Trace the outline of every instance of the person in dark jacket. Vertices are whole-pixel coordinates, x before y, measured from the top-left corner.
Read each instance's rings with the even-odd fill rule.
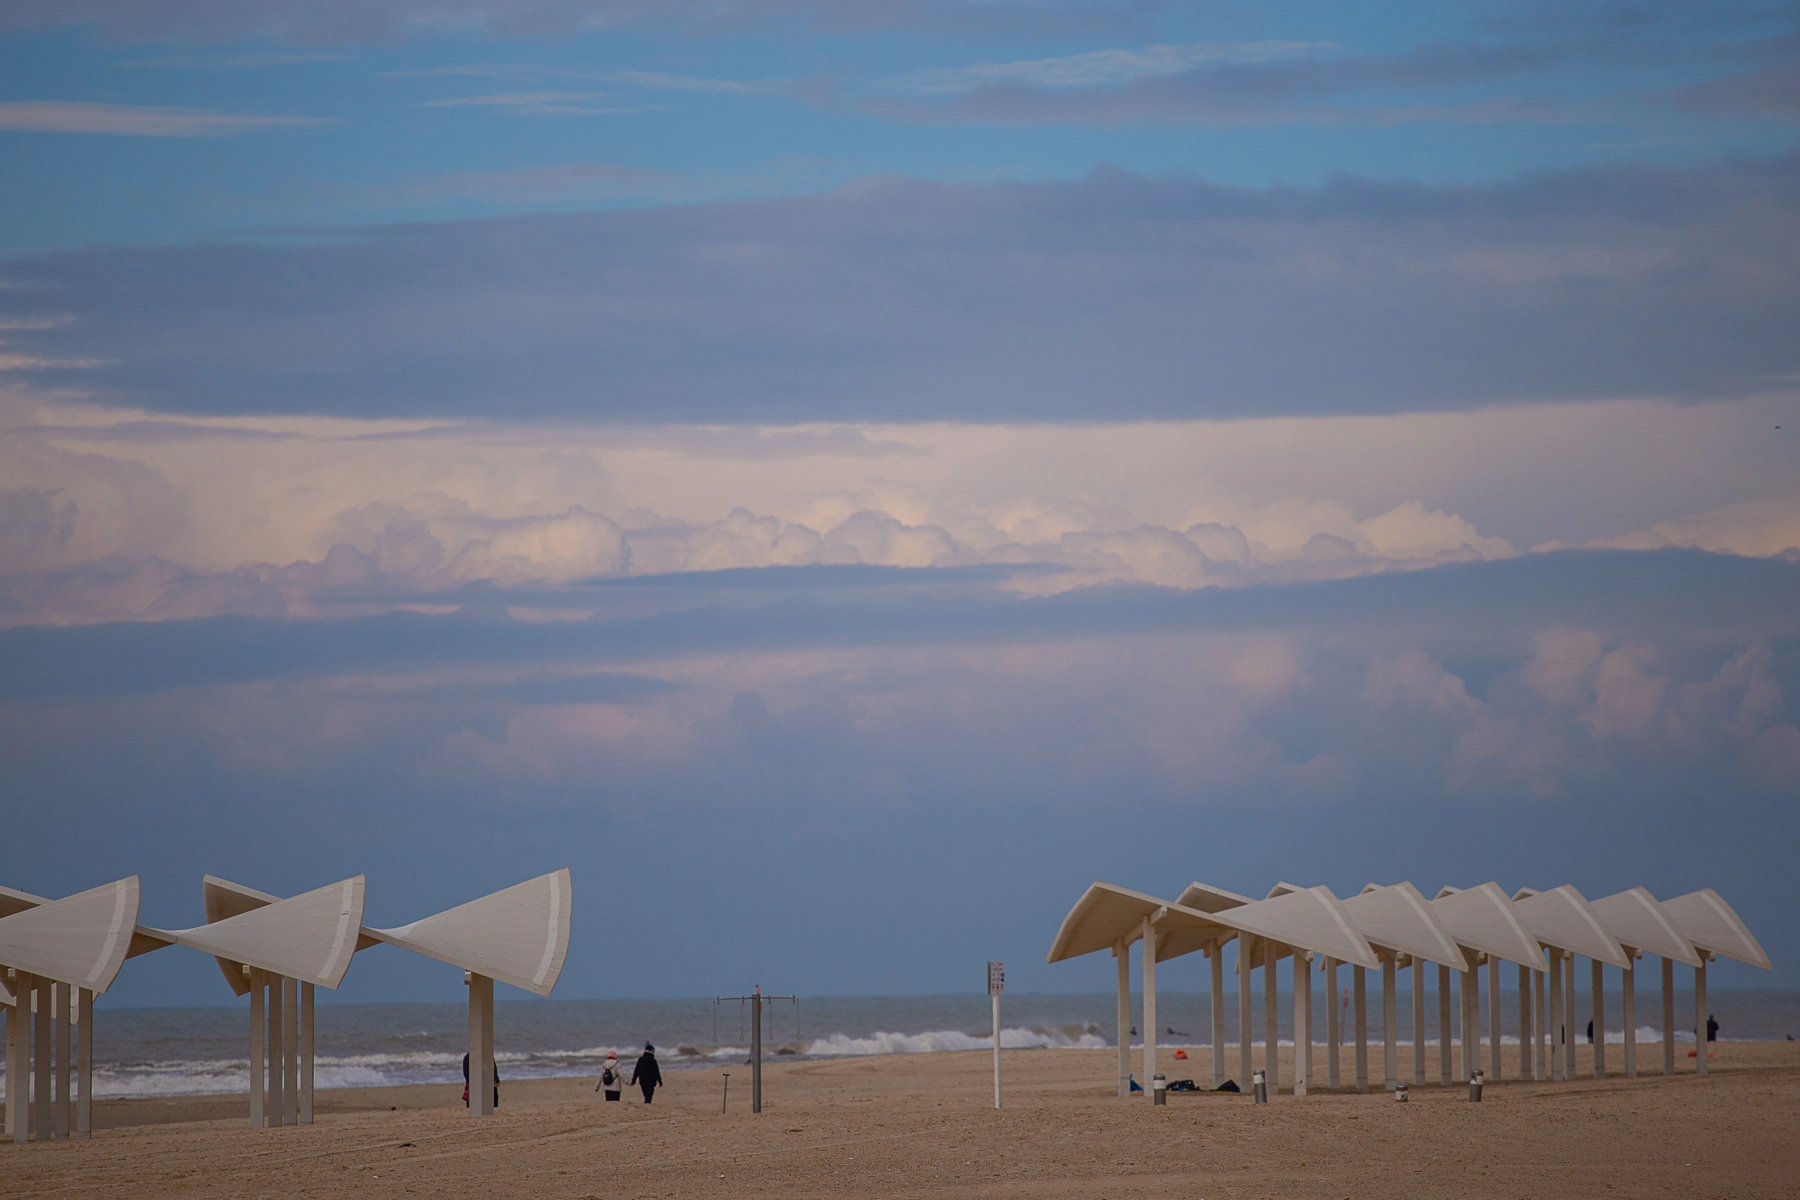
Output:
[[[1714,1016],[1709,1014],[1706,1027],[1707,1031],[1706,1041],[1710,1042],[1716,1042],[1720,1028],[1719,1024]]]
[[[630,1082],[634,1084],[640,1089],[645,1104],[652,1103],[653,1091],[663,1083],[659,1066],[654,1054],[654,1046],[646,1041],[644,1052],[636,1062]]]
[[[465,1087],[463,1099],[465,1106],[469,1106],[470,1056],[466,1052],[462,1062],[462,1070],[465,1082]],[[497,1110],[498,1104],[498,1085],[499,1081],[497,1061],[494,1066],[493,1079],[493,1105]]]

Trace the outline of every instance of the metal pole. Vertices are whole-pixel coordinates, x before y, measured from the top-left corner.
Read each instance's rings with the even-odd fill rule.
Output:
[[[1001,1108],[1001,1035],[1000,1012],[1000,997],[997,993],[992,995],[993,1036],[994,1098],[995,1109]]]
[[[752,1025],[751,1034],[752,1056],[752,1113],[760,1113],[762,1100],[761,1089],[762,1054],[762,996],[759,985],[755,985],[752,996]]]

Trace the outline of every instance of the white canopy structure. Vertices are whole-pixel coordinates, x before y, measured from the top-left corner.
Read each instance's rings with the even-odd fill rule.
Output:
[[[361,924],[359,909],[354,939],[345,938],[348,954],[385,942],[463,969],[470,989],[471,1081],[493,1075],[493,981],[497,979],[544,997],[552,992],[565,962],[570,934],[570,871],[566,867],[401,927],[380,930]],[[208,919],[232,919],[292,902],[208,875],[204,884]],[[310,995],[303,989],[300,999],[299,1121],[311,1122],[311,1076]],[[482,1116],[493,1111],[491,1089],[470,1087],[470,1112]],[[227,979],[240,995],[250,988],[235,960],[220,958]],[[284,1040],[281,1050],[283,1066],[294,1054]],[[279,1019],[271,992],[272,1024]],[[253,1124],[258,1122],[253,1088]],[[294,1091],[290,1084],[281,1094],[284,1099]]]
[[[1551,1005],[1546,1024],[1554,1031],[1550,1074],[1555,1078],[1571,1078],[1574,1072],[1575,990],[1573,958],[1579,954],[1591,959],[1593,1030],[1592,1036],[1593,1072],[1596,1078],[1605,1076],[1604,999],[1604,964],[1628,970],[1632,961],[1577,889],[1568,884],[1544,892],[1524,887],[1514,894],[1515,910],[1549,953]]]
[[[1396,976],[1403,959],[1412,966],[1412,1027],[1414,1047],[1414,1079],[1422,1079],[1425,1071],[1424,967],[1427,962],[1440,964],[1440,1001],[1447,1004],[1447,971],[1466,971],[1470,964],[1455,938],[1413,883],[1404,882],[1387,886],[1370,883],[1359,894],[1343,901],[1344,909],[1382,958],[1384,1075],[1384,1089],[1391,1090],[1398,1084],[1397,1013]],[[1367,1088],[1366,984],[1362,967],[1354,970],[1355,1076],[1357,1089]],[[1338,1087],[1338,1049],[1337,1006],[1328,1008],[1328,1082]],[[1328,991],[1336,995],[1336,963],[1326,963]]]
[[[1682,934],[1665,908],[1644,888],[1638,887],[1590,902],[1589,908],[1626,951],[1629,966],[1625,967],[1623,988],[1624,1064],[1627,1078],[1637,1074],[1636,1051],[1637,1028],[1635,1008],[1635,960],[1645,951],[1662,957],[1663,1058],[1665,1074],[1674,1074],[1674,1011],[1673,966],[1677,961],[1698,969],[1704,962],[1690,941]]]
[[[1701,959],[1695,970],[1695,1015],[1697,1072],[1704,1074],[1707,1070],[1708,1050],[1707,958],[1719,954],[1765,969],[1771,969],[1772,964],[1760,945],[1732,908],[1713,889],[1707,888],[1662,902],[1663,907],[1685,937],[1696,947]]]
[[[1498,964],[1507,960],[1533,973],[1543,970],[1544,960],[1539,944],[1513,908],[1512,902],[1498,884],[1491,881],[1469,889],[1443,887],[1432,901],[1432,909],[1461,947],[1471,951],[1460,989],[1461,1028],[1460,1055],[1452,1060],[1452,1039],[1446,1031],[1440,1039],[1439,1078],[1467,1079],[1480,1066],[1481,1028],[1479,970],[1484,961],[1489,968],[1490,1070],[1496,1080],[1500,1075],[1500,996]],[[1439,1027],[1447,1031],[1450,1025],[1448,973],[1439,969]]]

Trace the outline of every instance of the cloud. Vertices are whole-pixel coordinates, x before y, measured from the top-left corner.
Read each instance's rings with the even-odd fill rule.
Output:
[[[1203,65],[1227,62],[1261,62],[1314,54],[1334,47],[1326,42],[1265,41],[1244,43],[1199,42],[1183,45],[1152,45],[1139,50],[1107,49],[1059,57],[1008,62],[985,62],[962,67],[921,70],[894,80],[895,89],[931,95],[955,94],[985,87],[1008,84],[1037,88],[1068,88],[1114,86],[1137,78],[1181,73]]]
[[[1800,370],[1792,329],[1800,311],[1800,156],[1674,170],[1612,166],[1487,185],[1431,186],[1342,178],[1317,189],[1238,189],[1102,171],[1081,182],[963,186],[872,179],[821,196],[333,231],[331,239],[69,250],[0,263],[0,316],[70,311],[74,325],[16,334],[14,352],[38,358],[116,359],[72,382],[107,402],[190,412],[331,412],[357,415],[567,417],[617,422],[780,423],[865,420],[1058,421],[1468,409],[1498,403],[1646,395],[1689,399],[1753,394]]]
[[[1676,92],[1673,97],[1680,106],[1696,112],[1712,115],[1745,115],[1785,121],[1800,120],[1800,62],[1783,62],[1748,72],[1711,79]]]
[[[210,137],[265,130],[309,127],[326,123],[326,119],[309,117],[240,115],[185,108],[144,106],[68,101],[13,101],[0,101],[0,130],[181,138]]]
[[[356,55],[329,53],[248,53],[244,54],[205,54],[171,55],[118,61],[112,65],[121,68],[158,68],[211,71],[228,70],[258,70],[275,66],[306,65],[355,61]]]
[[[623,115],[651,110],[641,106],[601,106],[590,103],[602,94],[593,92],[536,91],[519,93],[502,93],[468,97],[448,98],[422,102],[420,107],[439,108],[471,107],[494,108],[516,115]]]
[[[733,81],[699,77],[670,72],[635,70],[594,70],[528,63],[476,63],[383,72],[381,78],[396,79],[463,77],[499,79],[523,82],[562,80],[582,80],[661,90],[731,93],[745,93],[757,90],[752,86]]]

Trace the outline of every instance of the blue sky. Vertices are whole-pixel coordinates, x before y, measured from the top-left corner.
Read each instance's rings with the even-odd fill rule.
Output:
[[[1681,892],[1716,885],[1766,939],[1776,973],[1721,968],[1727,986],[1800,983],[1785,864],[1800,850],[1800,22],[1789,5],[894,3],[577,0],[156,5],[26,0],[0,13],[0,750],[1,882],[54,895],[138,871],[152,923],[196,921],[202,872],[289,892],[366,870],[372,919],[396,923],[564,864],[580,895],[569,995],[934,991],[972,988],[989,956],[1031,990],[1105,989],[1108,964],[1041,964],[1064,909],[1095,877],[1170,895],[1195,878],[1259,895],[1279,878],[1353,891],[1372,879]],[[205,965],[159,954],[124,973],[114,1003],[222,1002]],[[345,999],[454,998],[452,972],[378,957],[352,971]]]

